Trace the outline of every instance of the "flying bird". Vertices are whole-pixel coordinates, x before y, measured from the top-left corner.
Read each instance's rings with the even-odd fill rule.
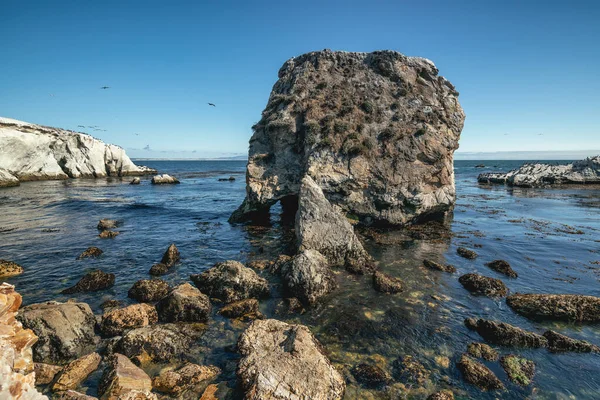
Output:
[[[99,89],[101,89],[105,90],[111,88],[108,86],[103,86]]]
[[[82,125],[79,125],[76,127],[81,128],[86,128],[86,127]]]
[[[135,133],[135,136],[139,136],[139,133]]]
[[[208,103],[209,107],[210,106],[216,107],[216,105],[212,103]]]

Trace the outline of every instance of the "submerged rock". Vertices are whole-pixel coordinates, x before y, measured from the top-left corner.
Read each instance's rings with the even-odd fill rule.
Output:
[[[190,363],[186,363],[185,365],[175,370],[164,371],[152,380],[152,385],[154,389],[160,392],[175,395],[177,396],[186,390],[204,381],[212,380],[221,373],[220,368],[213,366],[202,366]]]
[[[395,360],[393,364],[395,371],[395,375],[399,381],[404,383],[422,385],[429,379],[430,373],[423,365],[423,364],[410,355],[406,355]]]
[[[545,319],[580,322],[596,322],[600,321],[600,297],[566,294],[517,294],[507,297],[507,304],[516,312],[531,319]]]
[[[128,358],[121,354],[116,353],[108,360],[108,364],[103,374],[98,387],[98,391],[102,400],[116,400],[125,399],[135,400],[156,399],[155,395],[151,394],[152,384],[150,377],[140,368],[133,364]],[[128,397],[129,394],[136,394],[132,397]]]
[[[5,278],[22,274],[24,270],[22,266],[14,262],[0,259],[0,278]]]
[[[352,373],[358,382],[369,388],[378,388],[387,385],[391,380],[391,376],[386,372],[380,368],[374,365],[364,364],[364,363],[356,366],[352,369]]]
[[[427,400],[454,400],[455,398],[453,392],[449,390],[444,390],[434,393],[427,397]]]
[[[454,266],[450,265],[445,265],[426,259],[424,260],[423,261],[423,265],[428,268],[431,269],[449,273],[453,273],[456,272],[456,268]]]
[[[67,364],[57,377],[52,386],[52,390],[56,392],[74,389],[82,382],[93,372],[98,368],[102,357],[97,353],[94,352],[79,358]]]
[[[503,390],[504,386],[502,383],[491,370],[481,363],[463,354],[460,359],[457,365],[463,376],[466,381],[484,391],[493,390]]]
[[[483,173],[478,176],[479,183],[490,184],[505,184],[509,186],[526,187],[541,187],[557,185],[582,184],[600,184],[600,156],[596,156],[564,165],[554,165],[538,163],[534,164],[525,164],[519,168],[506,173]]]
[[[179,184],[180,182],[178,179],[167,174],[163,174],[161,175],[157,175],[151,178],[151,184]]]
[[[487,361],[497,361],[499,356],[498,352],[488,345],[483,343],[470,343],[467,350],[468,354],[476,358],[481,358]]]
[[[168,248],[163,255],[162,260],[161,258],[161,263],[167,266],[167,267],[171,267],[177,263],[180,259],[180,253],[178,249],[174,243],[168,247]]]
[[[77,259],[80,260],[86,258],[96,258],[100,256],[103,252],[102,250],[96,247],[89,247],[78,256]]]
[[[501,345],[509,347],[527,347],[534,348],[547,347],[548,343],[546,338],[535,333],[529,332],[506,323],[488,320],[470,318],[465,320],[465,324],[469,329],[474,330],[487,341],[493,344]]]
[[[114,285],[115,275],[111,273],[106,273],[100,270],[95,270],[84,275],[73,287],[66,289],[61,292],[63,294],[70,294],[82,292],[100,291],[111,287]]]
[[[441,217],[452,208],[455,200],[453,153],[457,148],[465,116],[457,98],[458,94],[453,85],[441,76],[432,62],[423,58],[407,57],[394,51],[379,51],[371,53],[336,52],[325,50],[305,54],[288,60],[279,71],[279,80],[275,85],[261,119],[253,128],[246,175],[247,187],[245,201],[231,217],[231,221],[240,221],[268,211],[277,201],[299,195],[301,179],[307,174],[316,181],[328,200],[344,214],[351,213],[361,222],[397,225],[408,223],[422,217]]]
[[[158,312],[158,316],[161,322],[207,322],[212,308],[208,297],[190,284],[186,283],[175,288],[165,297],[157,303],[156,308]]]
[[[32,349],[35,362],[42,362],[52,364],[62,364],[88,354],[95,349],[96,341],[94,330],[96,320],[89,306],[85,303],[66,302],[68,303],[49,302],[34,304],[22,308],[17,318],[26,328],[33,330],[39,339]]]
[[[269,319],[253,322],[239,338],[238,349],[242,356],[237,369],[237,376],[247,399],[296,399],[300,393],[304,398],[330,400],[341,399],[345,390],[345,381],[323,353],[321,346],[306,326],[300,325],[292,325]]]
[[[134,283],[134,285],[128,290],[128,297],[132,298],[140,302],[147,303],[155,302],[165,297],[171,289],[168,283],[160,279],[150,279],[146,280],[140,280]]]
[[[390,275],[377,271],[375,271],[373,275],[373,283],[375,290],[383,293],[387,293],[394,294],[403,291],[404,287],[404,282],[399,278],[390,276]]]
[[[474,251],[463,247],[459,247],[457,250],[458,255],[459,255],[464,258],[472,260],[477,258],[478,256],[478,254]]]
[[[227,181],[232,182],[236,180],[237,179],[233,176],[228,177],[230,178],[219,178],[218,181]]]
[[[551,352],[574,352],[587,353],[591,352],[596,353],[600,353],[600,347],[586,341],[574,339],[551,330],[547,330],[543,335],[548,341],[548,347]]]
[[[491,297],[503,297],[507,295],[508,289],[502,281],[498,279],[487,277],[472,273],[463,275],[459,279],[459,281],[464,288],[473,293],[485,295]]]
[[[287,263],[281,269],[281,275],[285,286],[289,293],[298,298],[305,303],[309,304],[313,304],[323,297],[337,288],[337,283],[334,274],[329,267],[327,260],[322,254],[315,250],[304,250]]]
[[[211,297],[214,297],[228,303],[249,298],[260,298],[267,297],[269,293],[268,283],[265,279],[258,276],[255,271],[244,266],[240,262],[230,260],[218,263],[208,270],[200,274],[191,275],[190,278],[201,291]]]
[[[158,263],[153,265],[149,271],[149,274],[155,276],[159,276],[163,275],[167,273],[169,269],[165,264],[161,263]]]
[[[135,304],[122,308],[114,309],[105,313],[102,317],[100,328],[103,334],[110,337],[120,335],[126,330],[145,326],[157,323],[158,321],[158,317],[157,312],[154,306],[144,303]]]
[[[119,223],[117,220],[105,219],[101,219],[97,225],[97,229],[101,231],[107,230],[114,229],[118,227]]]
[[[524,386],[530,385],[535,373],[535,364],[531,361],[515,355],[506,355],[501,358],[500,362],[503,368],[512,382],[519,385]]]
[[[259,316],[259,304],[258,300],[254,299],[246,299],[227,304],[218,313],[228,318],[241,318],[245,316],[250,316],[253,320],[252,316]]]
[[[296,216],[295,230],[297,237],[299,251],[310,250],[315,250],[321,253],[332,266],[346,266],[351,272],[362,273],[373,270],[372,260],[361,244],[348,220],[340,213],[334,209],[324,196],[321,189],[311,177],[307,176],[302,179],[299,196],[299,206]]]
[[[120,234],[120,232],[116,231],[104,230],[98,235],[99,237],[104,239],[109,238],[114,238]]]
[[[495,271],[496,271],[505,275],[509,277],[515,278],[519,276],[518,275],[512,268],[508,262],[504,260],[494,260],[494,261],[484,264]]]

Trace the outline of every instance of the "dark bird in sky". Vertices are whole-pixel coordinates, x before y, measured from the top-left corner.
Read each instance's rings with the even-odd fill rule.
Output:
[[[136,136],[139,136],[139,133],[135,133]]]
[[[85,128],[85,126],[81,125],[76,126],[79,128]]]
[[[216,105],[212,103],[208,103],[209,107],[210,106],[216,107]]]
[[[111,88],[108,86],[103,86],[99,89],[101,89],[105,90]]]

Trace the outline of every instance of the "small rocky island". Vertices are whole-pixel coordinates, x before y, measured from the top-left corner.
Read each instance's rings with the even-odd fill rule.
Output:
[[[491,172],[483,173],[478,176],[478,182],[482,184],[496,184],[527,188],[563,185],[583,185],[600,184],[600,155],[568,164],[560,165],[555,165],[540,163],[530,164],[526,164],[517,169],[504,173],[497,173]]]
[[[110,176],[135,176],[157,173],[153,169],[135,165],[126,154],[123,148],[110,144],[106,144],[98,139],[84,133],[33,124],[7,118],[0,118],[0,187],[16,186],[23,181],[50,180],[58,180],[72,178],[98,178]]]

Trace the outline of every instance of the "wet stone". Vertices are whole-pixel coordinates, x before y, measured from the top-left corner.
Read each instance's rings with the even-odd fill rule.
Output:
[[[95,270],[83,276],[75,285],[70,288],[66,289],[61,292],[63,294],[70,294],[82,292],[88,292],[104,290],[113,286],[115,279],[115,275],[111,273],[106,273],[100,270]]]
[[[15,276],[23,273],[24,269],[18,264],[11,261],[4,260],[0,259],[0,277],[4,278],[12,276]]]
[[[180,260],[180,253],[178,249],[175,244],[171,244],[165,252],[160,262],[168,267],[171,267]]]
[[[423,365],[412,356],[408,355],[394,361],[393,366],[395,370],[395,375],[400,382],[409,383],[421,385],[429,378],[430,373]]]
[[[524,386],[530,385],[535,373],[535,366],[534,362],[515,355],[502,356],[500,362],[503,368],[512,382],[519,385]]]
[[[375,289],[379,292],[393,294],[403,291],[404,287],[404,282],[399,278],[390,276],[390,275],[377,271],[373,275],[373,284]]]
[[[449,390],[444,390],[434,393],[427,397],[427,400],[454,400],[455,398],[453,392]]]
[[[497,361],[499,356],[498,352],[488,345],[483,343],[470,343],[468,346],[467,352],[472,356],[476,358],[480,358],[489,361]]]
[[[515,312],[534,320],[559,320],[573,322],[596,322],[600,321],[600,297],[568,294],[517,294],[507,297],[507,303]]]
[[[191,363],[187,363],[183,366],[176,370],[163,371],[156,377],[152,381],[152,385],[154,389],[160,392],[169,394],[178,395],[195,385],[196,385],[204,381],[212,380],[221,373],[220,369],[214,366],[203,366]]]
[[[63,367],[55,365],[43,363],[35,363],[34,365],[35,377],[35,381],[36,385],[46,385],[52,382],[57,374],[62,371]]]
[[[508,289],[501,280],[472,273],[463,275],[459,279],[459,281],[464,288],[472,293],[484,295],[490,297],[503,297],[507,295]]]
[[[165,297],[157,303],[156,308],[158,312],[158,316],[161,322],[207,322],[212,308],[209,298],[199,290],[187,282],[173,289],[166,297]]]
[[[391,376],[386,372],[382,369],[374,365],[364,364],[364,363],[356,366],[352,369],[352,373],[356,380],[363,385],[370,388],[379,388],[384,386],[388,384],[391,380]]]
[[[511,347],[523,347],[536,348],[547,347],[548,343],[546,338],[535,333],[529,332],[506,323],[481,319],[469,318],[465,320],[465,324],[469,329],[474,330],[489,343]]]
[[[97,225],[97,229],[101,231],[117,228],[118,224],[118,220],[105,219],[101,219]]]
[[[493,390],[499,390],[504,389],[504,385],[502,383],[491,370],[481,363],[463,354],[457,364],[458,368],[462,373],[465,380],[466,381],[484,391]]]
[[[463,247],[459,247],[457,250],[458,255],[459,255],[464,258],[472,260],[476,259],[478,256],[478,254],[474,251]]]
[[[218,313],[228,318],[239,318],[243,317],[247,315],[256,315],[259,311],[259,304],[258,300],[254,299],[245,299],[225,305]]]
[[[428,268],[434,270],[442,271],[443,272],[452,273],[456,272],[456,268],[454,266],[450,265],[444,265],[431,260],[427,259],[423,260],[423,265]]]
[[[504,260],[494,260],[494,261],[484,264],[493,270],[497,272],[501,273],[509,277],[515,278],[519,276],[518,275],[512,268],[508,262]]]
[[[87,258],[96,258],[100,256],[103,252],[102,250],[97,247],[93,247],[93,246],[88,248],[79,255],[77,259],[79,260]]]
[[[154,276],[158,276],[163,275],[167,273],[169,268],[164,264],[162,263],[158,263],[153,265],[149,271],[149,274]]]
[[[167,296],[167,295],[171,289],[168,283],[160,279],[146,279],[135,282],[128,292],[128,297],[129,297],[143,303],[149,303],[158,301]]]
[[[117,231],[103,230],[99,235],[99,237],[104,239],[109,238],[113,238],[119,235],[121,233]]]
[[[600,347],[586,341],[574,339],[551,330],[547,330],[543,335],[548,341],[549,350],[553,352],[572,352],[587,353],[591,352],[596,353],[600,353]]]
[[[101,358],[99,354],[95,352],[79,358],[67,364],[64,368],[58,375],[52,387],[52,391],[64,391],[77,388],[81,382],[82,382],[93,372],[98,368]]]

